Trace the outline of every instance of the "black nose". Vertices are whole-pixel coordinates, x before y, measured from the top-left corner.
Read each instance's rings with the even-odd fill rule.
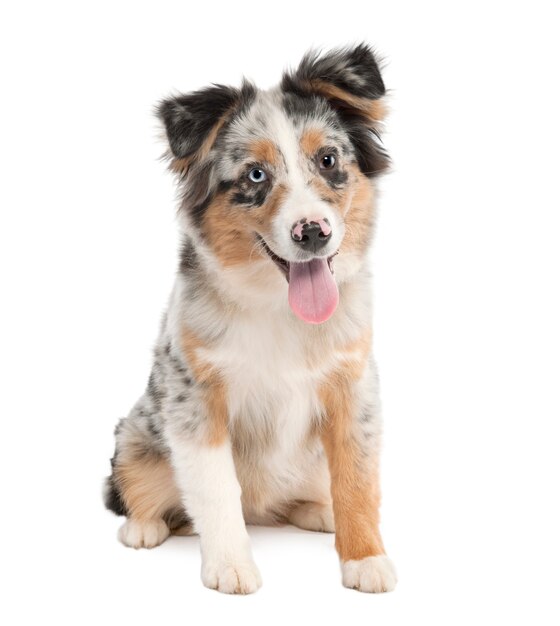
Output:
[[[304,224],[298,229],[292,228],[292,240],[301,248],[307,251],[316,252],[325,246],[332,236],[332,232],[329,228],[326,235],[322,226],[316,222],[312,221]]]

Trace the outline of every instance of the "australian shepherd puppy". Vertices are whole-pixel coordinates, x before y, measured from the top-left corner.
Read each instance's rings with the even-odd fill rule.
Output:
[[[105,491],[106,507],[127,518],[118,535],[125,546],[152,548],[172,534],[199,534],[202,554],[202,581],[206,586],[227,593],[252,593],[261,586],[261,577],[253,559],[246,524],[273,524],[288,522],[307,530],[335,532],[344,586],[368,592],[390,591],[397,583],[380,535],[378,460],[380,425],[377,376],[371,352],[372,326],[368,251],[375,221],[375,179],[389,163],[378,139],[385,90],[378,64],[369,46],[361,45],[320,55],[310,53],[272,89],[263,92],[247,81],[239,88],[218,85],[164,100],[157,109],[168,139],[171,168],[179,181],[182,243],[179,269],[159,335],[147,389],[129,414],[116,428],[116,449]]]

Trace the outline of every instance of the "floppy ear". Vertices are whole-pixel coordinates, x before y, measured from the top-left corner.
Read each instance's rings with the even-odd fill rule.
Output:
[[[233,113],[245,103],[251,100],[255,93],[255,89],[249,82],[244,82],[241,89],[220,85],[215,85],[189,94],[172,97],[161,102],[157,108],[157,114],[165,126],[167,136],[173,156],[179,159],[185,159],[200,152],[204,155],[209,151],[220,129]]]
[[[334,50],[322,56],[315,52],[307,53],[294,72],[284,74],[281,84],[282,90],[302,96],[319,96],[326,99],[337,112],[354,145],[359,165],[365,175],[372,176],[381,172],[388,166],[389,159],[379,142],[379,123],[383,118],[385,109],[381,101],[386,92],[378,63],[371,48],[365,44],[360,44],[355,47]]]

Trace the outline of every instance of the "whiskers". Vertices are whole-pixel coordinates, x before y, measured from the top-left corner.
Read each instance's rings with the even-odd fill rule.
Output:
[[[252,261],[253,259],[253,255],[254,253],[258,253],[258,255],[262,257],[264,252],[265,255],[266,253],[266,244],[264,240],[260,236],[256,241],[254,245],[253,245],[249,256],[249,260]]]

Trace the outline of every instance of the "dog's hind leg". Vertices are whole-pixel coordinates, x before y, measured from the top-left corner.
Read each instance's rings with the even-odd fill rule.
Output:
[[[171,532],[185,534],[185,528],[189,522],[183,507],[180,494],[175,482],[173,470],[155,429],[152,418],[144,417],[141,412],[145,405],[145,400],[141,399],[131,416],[121,421],[116,430],[116,451],[112,463],[113,474],[107,479],[105,487],[105,505],[118,515],[126,515],[127,519],[119,531],[118,537],[123,544],[136,548],[152,548],[162,543]]]
[[[167,459],[160,456],[144,456],[122,462],[116,462],[112,479],[114,484],[118,486],[120,497],[126,511],[127,519],[119,531],[118,537],[123,544],[136,548],[151,548],[160,544],[170,535],[171,531],[179,531],[183,534],[188,520],[184,514],[179,492],[175,484],[172,469]]]
[[[293,525],[302,529],[306,530],[331,533],[335,533],[334,518],[332,504],[313,502],[303,502],[295,506],[288,515],[288,521]]]

